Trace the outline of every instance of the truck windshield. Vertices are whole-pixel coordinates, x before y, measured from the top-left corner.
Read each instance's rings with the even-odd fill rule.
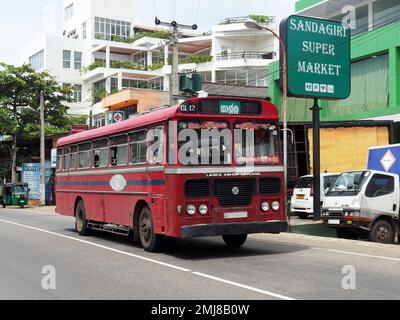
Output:
[[[328,191],[327,196],[354,196],[358,194],[368,177],[369,177],[370,173],[369,171],[361,171],[357,172],[351,172],[343,173],[332,186]]]

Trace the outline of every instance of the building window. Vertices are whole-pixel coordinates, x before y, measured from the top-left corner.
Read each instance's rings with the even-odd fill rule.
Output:
[[[95,17],[95,38],[98,39],[112,41],[124,41],[126,38],[131,36],[131,23],[129,22],[122,21],[110,19]]]
[[[82,85],[74,85],[74,89],[73,89],[74,91],[73,96],[74,102],[78,103],[82,102]]]
[[[73,3],[71,4],[65,8],[64,17],[65,15],[65,20],[67,21],[71,19],[73,17],[74,13],[74,5]]]
[[[248,69],[248,70],[218,71],[216,73],[216,82],[221,83],[233,85],[237,85],[260,86],[267,86],[268,78],[268,74],[267,69]]]
[[[44,68],[44,50],[42,50],[29,58],[29,62],[31,65],[35,70],[39,70]]]
[[[82,37],[84,41],[87,37],[87,26],[85,21],[82,25]]]
[[[80,70],[82,66],[82,52],[74,52],[74,67],[76,70]]]
[[[147,67],[147,52],[143,51],[142,51],[133,55],[133,62],[137,64],[141,65],[145,67]]]
[[[390,23],[400,20],[400,4],[398,0],[382,0],[373,2],[374,22],[374,28],[378,28]]]
[[[67,50],[63,50],[63,68],[65,69],[69,69],[71,66],[71,51]]]

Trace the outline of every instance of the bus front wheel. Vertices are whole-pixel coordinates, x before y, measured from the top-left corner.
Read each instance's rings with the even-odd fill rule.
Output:
[[[86,214],[85,207],[83,201],[79,201],[76,207],[75,214],[75,227],[79,235],[83,236],[87,236],[89,233],[88,222],[86,218]]]
[[[162,236],[155,233],[154,223],[153,220],[150,209],[148,207],[144,207],[140,213],[139,224],[138,228],[139,230],[140,241],[145,251],[150,252],[156,252],[160,251],[162,242]]]
[[[245,234],[241,235],[227,235],[223,236],[223,239],[226,245],[231,248],[237,248],[243,246],[247,239],[248,234]]]

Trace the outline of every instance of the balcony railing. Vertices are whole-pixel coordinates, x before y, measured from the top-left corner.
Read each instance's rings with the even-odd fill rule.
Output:
[[[244,52],[243,52],[221,53],[216,55],[216,60],[220,61],[229,60],[253,59],[274,59],[276,56],[276,52],[258,52],[246,51]]]

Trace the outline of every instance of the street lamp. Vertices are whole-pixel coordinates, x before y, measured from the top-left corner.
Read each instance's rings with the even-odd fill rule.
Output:
[[[244,23],[247,28],[251,29],[260,30],[264,30],[268,31],[273,34],[274,37],[278,39],[281,47],[282,57],[282,77],[283,87],[282,104],[283,116],[284,130],[283,138],[284,160],[284,189],[287,193],[288,159],[288,143],[287,134],[288,130],[287,117],[287,61],[286,48],[285,44],[279,35],[273,30],[267,27],[261,25],[252,20],[249,20]],[[287,198],[285,198],[285,209],[287,213]]]

